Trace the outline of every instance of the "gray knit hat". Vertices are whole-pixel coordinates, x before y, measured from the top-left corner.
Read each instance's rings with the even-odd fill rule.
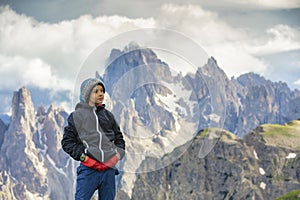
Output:
[[[97,85],[101,85],[103,89],[104,94],[105,93],[105,89],[104,84],[98,79],[94,78],[90,78],[85,80],[84,80],[81,85],[80,90],[80,100],[81,102],[85,102],[88,103],[90,94],[93,88]]]

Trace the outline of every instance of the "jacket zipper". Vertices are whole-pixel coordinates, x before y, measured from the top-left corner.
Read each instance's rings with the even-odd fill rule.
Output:
[[[98,117],[95,112],[95,108],[94,107],[93,112],[94,113],[96,120],[96,129],[99,134],[100,138],[99,143],[99,149],[101,153],[102,157],[102,161],[100,162],[104,162],[104,153],[102,149],[101,150],[102,139],[102,135],[100,131],[99,130],[99,124]]]

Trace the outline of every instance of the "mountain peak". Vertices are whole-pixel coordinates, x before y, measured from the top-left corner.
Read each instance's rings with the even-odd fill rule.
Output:
[[[37,197],[49,198],[48,194],[56,189],[62,185],[70,184],[65,179],[61,181],[62,178],[57,178],[58,174],[65,173],[63,168],[68,160],[66,156],[62,152],[60,143],[62,135],[62,129],[64,124],[65,118],[61,115],[62,109],[56,109],[52,104],[46,113],[44,106],[40,106],[35,116],[34,108],[30,93],[24,86],[17,91],[14,92],[12,103],[12,119],[3,137],[1,131],[1,121],[0,124],[0,143],[1,147],[0,156],[0,165],[1,171],[7,172],[13,183],[4,183],[14,187],[18,184],[18,191],[12,193],[16,195],[16,199],[39,199]],[[62,197],[70,194],[58,194],[61,199],[72,199]],[[65,174],[63,177],[73,176],[71,171],[71,175]],[[2,185],[1,182],[1,172],[0,175],[0,189]],[[54,196],[53,199],[60,199]],[[30,193],[30,197],[26,196]]]
[[[141,48],[141,47],[137,42],[133,41],[131,41],[126,47],[125,45],[124,51],[130,51],[135,50]]]
[[[37,116],[43,116],[41,115],[45,114],[45,109],[44,105],[40,105],[37,110]]]
[[[268,81],[270,80],[267,80],[263,77],[253,72],[249,72],[249,73],[244,74],[238,77],[237,80],[240,84],[244,86],[251,85],[265,85],[272,82]]]
[[[113,48],[111,51],[110,55],[108,59],[109,63],[114,62],[114,60],[119,59],[120,56],[124,56],[124,54],[126,54],[132,51],[138,50],[142,47],[139,44],[133,41],[132,40],[129,44],[124,47],[123,51],[119,50],[121,49],[117,49]]]
[[[21,117],[32,119],[36,118],[35,117],[34,110],[34,106],[32,101],[30,92],[24,86],[17,91],[14,92],[12,103],[12,110],[11,123],[13,123],[20,120]]]
[[[211,77],[212,75],[217,76],[216,79],[217,81],[220,77],[223,81],[224,80],[228,81],[227,75],[225,73],[218,65],[216,59],[214,57],[210,57],[207,62],[203,67],[199,68],[204,75]]]
[[[166,66],[166,64],[160,60],[152,49],[139,46],[136,42],[130,42],[124,49],[123,51],[119,49],[112,49],[109,57],[106,64],[107,66],[103,75],[103,77],[96,73],[96,77],[100,77],[106,85],[106,91],[111,94],[114,84],[118,82],[122,76],[126,74],[129,71],[135,68],[147,65],[155,64],[162,65]],[[141,78],[143,78],[144,74],[141,74]]]

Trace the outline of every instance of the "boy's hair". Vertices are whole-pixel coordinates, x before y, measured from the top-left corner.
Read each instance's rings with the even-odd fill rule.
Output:
[[[91,78],[84,80],[81,85],[80,88],[80,100],[81,102],[85,102],[88,103],[90,94],[93,88],[97,85],[98,85],[102,86],[103,90],[104,94],[105,93],[105,89],[104,84],[98,79],[94,78]]]

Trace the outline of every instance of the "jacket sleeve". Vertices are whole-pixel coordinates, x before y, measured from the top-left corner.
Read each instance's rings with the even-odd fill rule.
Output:
[[[80,159],[81,154],[85,152],[84,151],[85,148],[83,144],[78,135],[78,133],[76,129],[73,117],[73,116],[72,112],[68,118],[68,123],[66,127],[64,129],[64,133],[63,138],[61,142],[62,147],[64,151],[68,154],[75,160],[79,161]]]
[[[113,126],[114,132],[115,133],[114,144],[116,145],[117,149],[120,154],[120,159],[122,159],[125,155],[125,141],[124,141],[122,133],[118,124],[115,119],[113,115],[111,114],[113,118],[113,124],[114,122]]]

